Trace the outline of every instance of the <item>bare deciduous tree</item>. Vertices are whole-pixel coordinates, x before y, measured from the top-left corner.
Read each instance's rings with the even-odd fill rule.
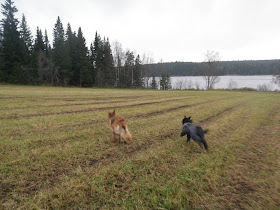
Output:
[[[272,85],[268,83],[269,84],[262,84],[257,86],[257,89],[258,91],[267,92],[272,90]]]
[[[176,83],[175,87],[176,85],[176,89],[181,90],[182,90],[184,86],[184,82],[186,81],[181,80],[177,80]]]
[[[189,90],[193,88],[193,84],[191,79],[189,80],[187,80],[186,90],[187,89]]]
[[[195,82],[195,84],[196,90],[200,90],[200,84],[197,82]]]
[[[280,61],[278,64],[277,73],[273,76],[273,80],[272,81],[280,87]]]
[[[120,74],[121,68],[124,64],[125,60],[125,54],[122,48],[122,44],[117,41],[114,41],[112,45],[113,49],[113,53],[114,65],[116,70],[115,75],[115,82],[117,83],[114,85],[118,87],[119,85]]]
[[[238,87],[238,85],[236,81],[234,81],[231,79],[228,84],[227,87],[227,89],[231,90],[239,88]]]
[[[48,58],[45,53],[41,50],[39,50],[38,53],[38,59],[37,57],[38,65],[38,80],[40,84],[45,84],[58,85],[59,83],[58,69],[55,66],[52,62],[51,58]]]
[[[205,55],[205,76],[204,76],[206,83],[206,89],[212,89],[217,82],[219,82],[218,71],[218,63],[220,59],[219,53],[212,50],[207,50],[207,51]]]
[[[153,64],[154,63],[153,54],[149,52],[147,53],[145,52],[142,57],[142,64],[146,67],[143,70],[143,75],[142,73],[144,80],[144,86],[145,88],[149,88],[149,80],[150,80],[152,76],[151,74],[151,70],[152,66],[150,65],[149,64]],[[147,64],[149,65],[145,65],[146,64]]]

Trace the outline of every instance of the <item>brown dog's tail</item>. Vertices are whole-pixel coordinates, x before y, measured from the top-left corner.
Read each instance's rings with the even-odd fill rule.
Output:
[[[129,131],[126,125],[123,125],[122,128],[121,132],[121,136],[125,141],[126,143],[130,143],[132,140],[132,136]]]

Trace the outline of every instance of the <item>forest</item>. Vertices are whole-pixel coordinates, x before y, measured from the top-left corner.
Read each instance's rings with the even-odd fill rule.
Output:
[[[280,60],[247,60],[243,61],[218,61],[218,67],[217,72],[219,76],[226,75],[273,75],[277,73],[280,67]],[[167,74],[174,76],[205,76],[205,67],[206,63],[202,62],[172,62],[169,63],[146,64],[143,68],[149,69],[150,75],[161,76],[162,73]]]
[[[18,11],[12,0],[6,0],[1,6],[1,11],[4,17],[1,21],[0,34],[0,82],[4,83],[30,85],[72,86],[85,87],[107,87],[130,88],[154,88],[153,84],[150,86],[145,83],[144,78],[156,76],[161,77],[161,89],[168,88],[168,84],[171,76],[205,76],[207,71],[207,63],[182,62],[164,63],[154,63],[152,57],[148,54],[139,55],[129,50],[123,50],[121,43],[116,41],[111,44],[108,37],[102,37],[97,31],[89,47],[86,44],[86,40],[80,27],[77,32],[72,29],[69,22],[65,30],[59,15],[52,31],[53,42],[51,44],[47,31],[42,32],[42,29],[38,26],[35,36],[33,36],[27,22],[27,19],[23,13],[21,22],[14,16]],[[254,61],[217,61],[217,75],[274,75],[279,69],[279,60],[258,60]]]

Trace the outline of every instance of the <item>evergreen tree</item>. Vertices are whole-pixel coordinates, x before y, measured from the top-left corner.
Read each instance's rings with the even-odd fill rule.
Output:
[[[104,74],[104,85],[108,87],[111,87],[115,85],[115,70],[113,61],[113,57],[111,48],[108,37],[107,40],[104,39],[104,50],[103,54],[104,54],[103,60]]]
[[[36,82],[34,83],[41,84],[48,84],[50,81],[47,76],[50,70],[48,69],[49,65],[49,62],[46,53],[46,44],[43,39],[44,39],[41,29],[38,28],[40,27],[37,27],[35,40],[34,43],[34,51],[33,55],[34,63],[34,70],[32,75]]]
[[[0,27],[0,81],[2,81],[2,74],[4,61],[3,46],[3,33],[1,25]]]
[[[43,40],[43,37],[41,29],[40,30],[38,26],[37,28],[35,42],[34,47],[34,51],[37,52],[40,50],[43,51],[45,51],[45,44]]]
[[[49,41],[46,29],[43,37],[41,30],[37,29],[36,39],[35,43],[37,43],[36,49],[38,49],[34,52],[36,59],[36,68],[37,72],[36,72],[38,76],[37,83],[42,84],[49,84],[53,85],[59,83],[58,78],[58,73],[52,61],[52,50]]]
[[[151,88],[154,89],[158,89],[158,86],[154,75],[153,74],[152,79]]]
[[[104,80],[103,63],[103,59],[104,55],[103,54],[103,50],[104,46],[102,41],[100,35],[96,34],[98,33],[96,31],[95,38],[93,45],[93,55],[92,53],[93,59],[93,66],[95,78],[95,82],[96,86],[104,86]]]
[[[44,47],[47,58],[48,57],[52,56],[50,55],[52,50],[51,47],[51,45],[50,45],[47,33],[47,30],[45,30],[44,37]]]
[[[141,69],[142,67],[140,58],[139,54],[138,54],[135,60],[135,65],[133,77],[134,79],[134,87],[143,87],[143,79]]]
[[[2,50],[3,54],[3,66],[1,76],[1,80],[5,82],[16,83],[21,83],[23,74],[22,76],[21,66],[23,51],[23,44],[20,38],[20,34],[18,30],[18,21],[15,17],[15,13],[19,10],[13,5],[15,3],[10,0],[5,0],[5,4],[1,4],[2,9],[2,13],[4,17],[1,21],[3,30]]]
[[[22,73],[26,76],[22,77],[22,83],[25,84],[29,84],[33,83],[34,79],[32,76],[33,74],[33,60],[32,54],[33,44],[32,35],[30,30],[27,24],[27,22],[24,14],[23,14],[21,23],[20,24],[20,38],[23,44],[22,60],[21,65]]]
[[[91,75],[90,75],[92,79],[93,83],[93,85],[96,85],[96,75],[95,66],[95,62],[94,51],[95,53],[94,45],[92,42],[90,45],[89,57],[90,61],[90,69]]]
[[[161,75],[160,84],[160,88],[161,90],[165,90],[172,89],[171,83],[171,79],[169,75],[167,74],[163,74]]]
[[[77,58],[75,62],[77,62],[77,69],[81,70],[80,71],[79,78],[79,86],[81,86],[88,87],[93,85],[93,81],[91,76],[90,65],[90,59],[88,55],[88,50],[86,46],[86,42],[82,32],[81,28],[78,29],[77,40],[77,48],[76,46],[77,52]]]
[[[134,77],[134,65],[135,59],[134,61],[134,56],[133,52],[132,52],[128,50],[125,55],[125,62],[124,67],[122,73],[121,71],[120,81],[122,85],[122,87],[126,87],[126,88],[130,87],[134,87],[134,82],[135,84]]]
[[[22,20],[20,26],[20,37],[23,41],[26,49],[29,55],[31,53],[32,49],[33,42],[32,39],[32,34],[27,24],[27,22],[24,14],[23,13]]]
[[[62,22],[61,22],[59,16],[58,18],[53,31],[53,61],[55,65],[58,70],[60,81],[59,80],[60,85],[67,86],[69,83],[71,76],[72,78],[71,66],[71,62],[69,54],[69,50],[66,46],[65,39],[65,35]]]
[[[77,44],[77,37],[75,32],[72,32],[71,26],[69,22],[67,26],[66,37],[66,48],[69,53],[70,61],[69,69],[70,69],[72,77],[71,75],[71,77],[70,84],[76,86],[80,86],[80,69],[78,69],[76,58],[77,58],[77,48],[76,50]]]

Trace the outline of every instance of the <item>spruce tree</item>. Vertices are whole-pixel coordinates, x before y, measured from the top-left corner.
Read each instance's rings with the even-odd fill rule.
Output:
[[[154,74],[152,77],[151,89],[158,89],[158,87]]]
[[[122,74],[120,79],[123,85],[123,87],[134,87],[135,82],[134,79],[134,56],[133,52],[132,52],[128,50],[125,55],[125,62]]]
[[[103,58],[104,57],[103,52],[104,45],[99,34],[96,31],[95,38],[93,45],[93,63],[94,71],[96,76],[95,77],[95,84],[100,87],[104,86],[104,83]]]
[[[53,61],[55,65],[58,70],[60,81],[59,80],[59,85],[67,86],[69,83],[71,76],[72,78],[71,66],[71,62],[69,54],[69,50],[66,46],[65,39],[65,35],[62,22],[61,21],[59,17],[58,18],[53,31]]]
[[[5,0],[4,4],[1,4],[2,9],[2,13],[4,17],[1,21],[3,32],[2,48],[3,56],[3,66],[1,76],[1,80],[5,82],[16,83],[21,83],[23,77],[21,67],[23,51],[23,43],[20,38],[20,34],[18,30],[18,24],[19,22],[17,18],[15,18],[15,14],[18,10],[13,4],[15,3],[10,0]]]
[[[52,51],[48,38],[47,32],[46,29],[43,37],[42,32],[42,31],[38,29],[37,28],[36,38],[35,40],[36,46],[33,47],[37,50],[34,52],[36,59],[36,68],[37,72],[36,72],[38,76],[37,83],[42,84],[52,84],[50,85],[58,84],[58,74],[54,65],[52,61]]]
[[[27,24],[27,22],[24,14],[23,14],[21,23],[20,24],[20,37],[24,43],[26,49],[29,54],[31,53],[32,49],[33,42],[32,38],[32,34]]]
[[[81,86],[88,87],[93,85],[93,81],[91,76],[90,65],[90,60],[88,54],[88,50],[86,46],[86,42],[81,29],[79,26],[77,37],[77,48],[76,46],[77,52],[77,57],[75,62],[77,62],[77,67],[80,71],[79,82],[79,86]]]
[[[44,37],[44,41],[43,39],[45,52],[47,57],[48,57],[52,56],[50,55],[52,50],[51,47],[51,45],[50,45],[47,33],[47,30],[45,30]]]
[[[69,53],[70,61],[69,70],[70,68],[71,74],[70,85],[79,86],[80,84],[80,71],[77,66],[77,60],[76,62],[77,54],[77,49],[76,51],[77,43],[77,37],[75,32],[72,32],[72,29],[70,23],[68,23],[66,33],[66,48]]]
[[[22,60],[21,65],[23,75],[25,75],[26,76],[22,77],[22,83],[25,84],[32,84],[34,80],[33,76],[32,78],[33,72],[33,59],[32,55],[33,45],[32,35],[30,30],[27,24],[27,22],[24,14],[23,14],[21,23],[20,24],[20,38],[23,44]]]
[[[171,83],[171,79],[169,75],[167,74],[163,74],[161,75],[160,84],[160,89],[165,90],[173,89],[172,88]]]
[[[143,82],[142,71],[141,73],[142,69],[141,69],[142,67],[140,57],[140,55],[138,54],[135,60],[135,65],[134,72],[133,77],[134,75],[134,87],[143,87]]]
[[[34,51],[37,52],[40,50],[43,51],[45,51],[45,45],[43,39],[43,37],[41,29],[40,30],[38,26],[36,32],[36,36],[34,46]]]
[[[115,85],[115,71],[113,57],[111,48],[108,37],[106,41],[104,38],[104,50],[103,54],[104,54],[103,60],[104,74],[104,85],[108,87],[111,87]]]
[[[3,34],[2,27],[0,27],[0,81],[2,81],[2,74],[4,61],[3,46]]]
[[[95,63],[94,52],[95,52],[94,48],[94,44],[92,42],[90,45],[89,57],[90,61],[90,70],[91,74],[90,75],[92,79],[94,87],[96,84],[96,78]]]

